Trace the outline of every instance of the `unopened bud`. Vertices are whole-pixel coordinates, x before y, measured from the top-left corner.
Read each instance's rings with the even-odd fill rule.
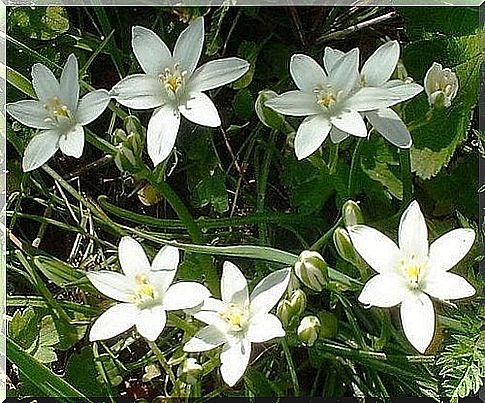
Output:
[[[192,358],[188,358],[177,368],[177,375],[182,382],[189,384],[195,384],[200,376],[202,372],[202,366],[198,363],[196,359]]]
[[[458,90],[458,80],[456,74],[448,68],[443,68],[441,64],[434,62],[425,75],[424,84],[425,90],[428,97],[428,101],[430,105],[438,108],[443,107],[447,108],[451,105],[451,101],[456,97]]]
[[[305,316],[301,321],[298,327],[297,332],[299,340],[308,346],[312,346],[318,338],[321,325],[320,320],[315,316]]]
[[[367,279],[367,266],[355,249],[352,243],[348,233],[344,228],[337,228],[333,234],[333,240],[335,248],[340,257],[349,263],[353,265],[358,269],[362,279]]]
[[[343,220],[345,227],[363,223],[363,218],[361,210],[358,204],[352,200],[347,200],[342,207],[342,214]]]
[[[259,94],[255,104],[255,110],[258,117],[261,122],[266,126],[273,129],[284,131],[285,123],[285,118],[280,114],[265,105],[265,102],[270,99],[274,98],[279,95],[275,92],[270,90],[264,90],[259,92]]]
[[[307,300],[306,295],[303,290],[299,289],[292,291],[292,293],[290,299],[290,305],[292,309],[292,314],[300,316],[304,312],[306,308],[306,304]]]
[[[315,291],[320,292],[328,282],[328,267],[324,259],[318,252],[312,251],[303,251],[300,255],[298,260],[295,264],[295,272],[298,278],[309,288]]]
[[[283,325],[283,327],[287,328],[290,321],[292,317],[292,307],[289,300],[284,299],[279,302],[277,306],[276,313],[277,317],[279,318]]]

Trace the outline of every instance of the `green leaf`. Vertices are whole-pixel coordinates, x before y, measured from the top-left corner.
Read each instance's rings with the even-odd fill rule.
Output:
[[[38,340],[36,348],[33,351],[29,349],[29,353],[33,353],[33,357],[42,363],[48,363],[52,362],[57,361],[57,356],[55,352],[54,347],[59,341],[59,336],[52,316],[48,315],[43,317],[40,323],[40,329],[38,335]]]
[[[73,401],[66,398],[76,398],[86,402],[90,402],[90,400],[61,377],[55,374],[49,369],[25,351],[14,341],[9,337],[7,337],[7,356],[8,360],[16,365],[21,373],[42,391],[46,396],[57,397],[59,402],[67,401]]]
[[[228,197],[223,174],[218,167],[213,171],[208,173],[210,174],[199,181],[193,189],[193,199],[195,207],[203,207],[209,205],[213,207],[216,212],[221,213],[229,210],[229,204]]]
[[[233,100],[233,108],[237,117],[242,120],[245,121],[249,120],[253,114],[254,111],[253,106],[254,101],[250,91],[246,87],[237,92]]]
[[[235,89],[242,89],[247,87],[252,81],[255,72],[256,62],[259,53],[264,45],[265,41],[259,44],[251,41],[242,41],[240,45],[237,53],[239,57],[249,62],[250,63],[250,67],[247,73],[246,73],[240,78],[231,85]]]
[[[97,369],[94,361],[94,357],[91,346],[87,346],[82,348],[80,352],[74,352],[69,358],[66,367],[65,377],[68,382],[82,392],[91,396],[106,396],[107,393],[102,384],[97,377]]]
[[[25,94],[33,98],[37,98],[31,83],[27,78],[10,67],[6,65],[6,70],[7,82]]]
[[[69,28],[69,20],[67,10],[63,7],[53,6],[47,7],[17,7],[12,10],[8,17],[10,26],[18,28],[27,36],[33,39],[47,40],[51,40],[66,32]]]
[[[76,284],[78,287],[80,280],[85,279],[85,274],[82,270],[75,269],[71,266],[59,260],[45,256],[36,256],[33,260],[36,267],[51,281],[58,286],[63,288],[70,285]]]
[[[29,307],[22,311],[18,309],[14,314],[8,326],[8,336],[17,342],[22,348],[27,349],[35,342],[38,336],[38,314],[30,307]]]

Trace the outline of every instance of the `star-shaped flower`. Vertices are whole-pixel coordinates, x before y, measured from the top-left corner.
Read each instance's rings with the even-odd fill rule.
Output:
[[[174,146],[180,123],[180,114],[196,124],[212,127],[220,126],[221,122],[217,109],[211,100],[203,92],[229,83],[239,78],[249,70],[248,61],[233,57],[211,61],[196,69],[202,51],[204,38],[204,17],[198,17],[180,35],[176,43],[172,54],[164,42],[151,30],[138,26],[133,27],[132,45],[135,55],[145,74],[136,74],[128,76],[115,85],[111,92],[115,99],[123,105],[135,109],[155,109],[148,125],[147,134],[148,153],[155,166],[166,159],[170,154]]]
[[[6,108],[10,115],[21,123],[32,128],[41,129],[40,133],[34,136],[25,149],[22,165],[25,172],[33,170],[39,167],[49,160],[59,148],[66,155],[78,158],[82,155],[84,144],[84,126],[95,120],[106,108],[110,99],[109,93],[105,90],[97,90],[90,92],[79,100],[79,87],[78,62],[74,54],[70,54],[61,75],[59,83],[50,69],[39,63],[32,65],[32,83],[38,100],[25,100],[7,104]]]
[[[284,93],[267,101],[265,105],[284,115],[301,116],[307,116],[298,128],[294,142],[295,152],[298,159],[306,158],[318,149],[329,134],[333,142],[337,142],[349,135],[360,137],[367,137],[367,129],[364,121],[359,112],[383,109],[397,102],[400,98],[389,89],[372,87],[360,87],[358,67],[359,59],[359,49],[355,48],[338,58],[331,66],[327,64],[324,69],[312,58],[303,54],[294,54],[290,61],[290,73],[298,89]]]
[[[269,312],[278,302],[287,288],[291,273],[290,269],[282,269],[267,276],[256,286],[249,297],[247,282],[240,270],[233,264],[226,261],[224,264],[221,282],[221,289],[222,301],[214,298],[208,298],[204,303],[200,311],[193,315],[199,320],[208,324],[184,345],[184,351],[193,352],[207,351],[217,347],[223,345],[220,356],[221,362],[221,373],[224,380],[229,386],[233,386],[242,377],[249,362],[251,350],[251,343],[258,343],[284,336],[285,332],[279,319]]]
[[[399,247],[386,236],[374,229],[364,225],[355,225],[348,228],[349,235],[356,250],[362,257],[378,274],[370,279],[365,285],[359,297],[360,303],[381,307],[390,307],[400,304],[401,319],[404,332],[411,343],[419,352],[424,353],[433,338],[435,327],[435,315],[431,297],[441,300],[459,299],[472,296],[476,290],[462,277],[449,272],[468,252],[472,246],[475,238],[475,232],[471,229],[455,229],[445,234],[428,245],[428,234],[424,217],[417,202],[413,201],[402,215],[399,228]]]
[[[177,248],[170,246],[165,246],[158,252],[151,265],[141,245],[131,237],[122,237],[119,246],[119,259],[123,274],[117,272],[107,271],[88,272],[87,277],[98,290],[107,296],[121,302],[111,307],[100,316],[92,326],[89,336],[91,341],[108,339],[125,331],[135,325],[138,332],[147,339],[153,341],[157,338],[164,328],[166,323],[166,311],[193,308],[200,304],[211,295],[208,289],[201,284],[194,282],[179,282],[171,285],[176,273],[179,260],[179,252]]]
[[[398,41],[389,41],[382,45],[367,59],[362,68],[360,74],[360,85],[363,87],[370,87],[386,89],[396,96],[396,100],[387,106],[391,106],[409,99],[420,93],[424,88],[418,84],[397,79],[390,79],[396,68],[400,55],[400,46]],[[409,148],[412,143],[412,139],[408,129],[397,113],[387,107],[376,110],[369,110],[362,113],[367,119],[373,127],[395,146],[402,148]],[[324,67],[330,71],[345,53],[338,50],[327,47],[324,54]],[[348,137],[349,133],[337,133],[331,139],[337,143],[342,141]]]

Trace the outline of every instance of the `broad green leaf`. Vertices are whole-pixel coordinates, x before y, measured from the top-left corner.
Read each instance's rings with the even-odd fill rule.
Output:
[[[42,363],[48,363],[52,362],[57,361],[57,356],[55,352],[54,346],[59,342],[59,336],[53,319],[51,315],[48,315],[43,317],[40,323],[40,327],[38,335],[38,339],[37,344],[34,349],[28,349],[29,353],[33,354],[33,357]]]
[[[36,340],[38,336],[38,314],[30,307],[29,307],[22,311],[18,309],[14,314],[11,321],[9,322],[8,331],[8,336],[14,340],[25,349],[28,349]]]
[[[49,369],[25,351],[14,341],[9,337],[7,337],[7,356],[8,360],[16,365],[21,373],[41,390],[47,396],[54,397],[58,397],[57,402],[72,401],[66,398],[73,398],[80,399],[85,402],[90,402],[90,400],[60,376],[55,374]]]

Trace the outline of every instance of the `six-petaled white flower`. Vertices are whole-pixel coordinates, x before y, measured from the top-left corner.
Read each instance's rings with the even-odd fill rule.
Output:
[[[104,111],[110,100],[109,93],[105,90],[97,90],[90,92],[79,100],[79,88],[78,65],[76,57],[70,54],[61,75],[59,83],[50,69],[39,63],[32,65],[32,83],[38,100],[24,100],[13,103],[7,104],[6,108],[10,115],[21,123],[32,128],[41,129],[40,133],[35,135],[25,149],[22,165],[25,172],[33,170],[39,167],[49,160],[59,148],[66,155],[78,158],[82,155],[84,144],[84,131],[83,126],[92,122]]]
[[[267,106],[284,115],[301,116],[308,116],[299,126],[296,135],[294,145],[297,158],[302,159],[307,157],[316,151],[330,133],[331,140],[336,143],[350,135],[361,137],[367,137],[367,130],[364,120],[359,112],[363,112],[382,109],[399,102],[399,96],[387,88],[373,87],[361,87],[358,69],[359,57],[359,48],[354,48],[349,52],[334,58],[332,64],[326,63],[325,70],[312,58],[303,54],[294,54],[290,61],[290,73],[298,89],[284,93],[265,102]]]
[[[151,30],[138,26],[133,27],[132,45],[135,55],[145,74],[135,74],[122,79],[112,90],[112,94],[121,104],[134,109],[149,109],[156,108],[148,124],[147,135],[147,143],[148,153],[155,166],[166,159],[170,154],[174,146],[180,123],[180,114],[192,122],[205,126],[214,127],[220,126],[221,122],[218,112],[212,101],[203,92],[229,83],[239,78],[249,70],[248,61],[233,57],[211,61],[196,69],[202,50],[204,38],[204,17],[199,17],[188,26],[179,36],[172,55],[165,43]]]
[[[456,74],[448,68],[443,68],[441,64],[434,62],[428,70],[424,80],[425,90],[428,97],[428,101],[431,106],[435,105],[436,103],[440,103],[447,108],[451,105],[451,101],[456,97],[458,90],[458,80]]]
[[[389,41],[379,47],[365,62],[360,73],[360,85],[363,87],[372,87],[385,89],[396,95],[396,101],[384,108],[366,111],[362,113],[367,119],[373,127],[395,146],[402,148],[409,148],[412,144],[412,139],[408,129],[397,113],[388,107],[404,101],[405,101],[419,94],[424,88],[418,84],[397,79],[390,79],[396,68],[400,55],[400,47],[398,41]],[[346,54],[338,50],[327,47],[324,54],[324,65],[327,70],[331,70],[338,60]],[[336,142],[340,142],[349,136],[343,133],[340,137],[335,139]]]
[[[232,387],[242,377],[248,364],[251,350],[251,343],[258,343],[285,336],[285,332],[279,319],[269,312],[278,302],[287,288],[291,273],[290,269],[282,269],[271,274],[261,280],[249,297],[247,282],[240,270],[233,264],[225,261],[221,282],[221,289],[222,301],[209,297],[204,303],[200,311],[193,316],[208,325],[201,330],[185,344],[184,350],[188,352],[208,351],[223,344],[220,356],[221,362],[221,373],[225,383]]]
[[[355,225],[348,228],[349,235],[356,250],[362,257],[378,274],[370,279],[365,285],[359,297],[360,303],[381,307],[390,307],[400,304],[401,319],[404,332],[411,343],[419,352],[424,353],[433,338],[435,327],[435,314],[430,296],[444,301],[472,296],[476,291],[465,279],[448,271],[454,266],[467,254],[474,242],[475,234],[472,229],[458,229],[450,231],[428,245],[428,234],[424,217],[417,202],[413,201],[402,215],[399,228],[399,247],[386,236],[374,229],[364,225]]]
[[[117,272],[107,271],[88,272],[87,277],[100,292],[111,298],[121,302],[111,307],[100,316],[92,326],[89,336],[91,341],[111,338],[127,330],[135,325],[138,332],[147,339],[153,341],[157,338],[164,328],[166,323],[166,311],[193,308],[201,303],[210,296],[210,292],[201,284],[194,282],[179,282],[171,285],[176,273],[179,260],[179,252],[177,248],[170,246],[165,246],[158,252],[151,265],[141,245],[131,237],[122,237],[119,246],[119,259],[123,274]]]

